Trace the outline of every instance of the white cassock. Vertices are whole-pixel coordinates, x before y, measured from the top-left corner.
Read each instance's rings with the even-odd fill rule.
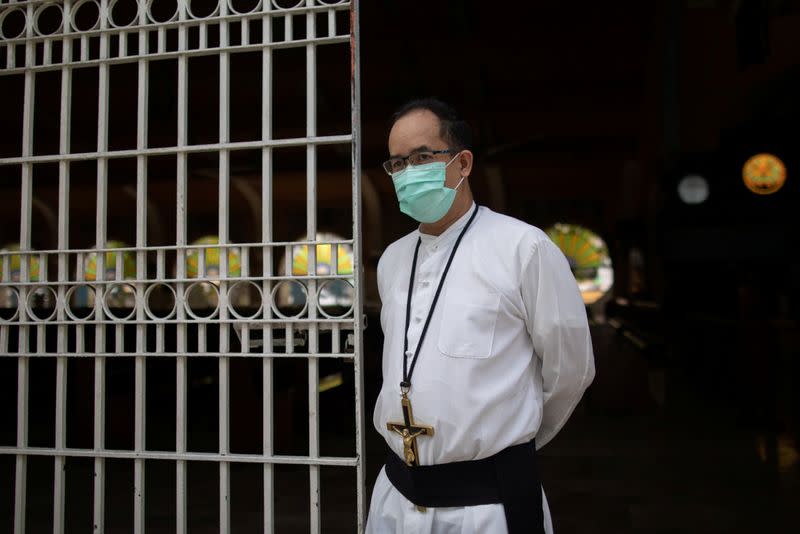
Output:
[[[434,435],[417,438],[420,466],[480,459],[535,438],[537,450],[550,441],[566,421],[595,375],[593,352],[584,304],[565,256],[542,230],[522,222],[481,207],[459,246],[432,317],[413,375],[409,395],[416,423],[434,426]],[[421,238],[412,298],[411,316],[408,334],[409,366],[437,287],[454,242],[472,214],[472,208],[438,237],[414,231],[389,246],[379,260],[378,283],[382,304],[381,324],[385,337],[383,355],[383,385],[374,410],[374,426],[397,455],[403,459],[402,437],[386,428],[387,421],[403,421],[400,391],[406,307],[410,271],[416,242]],[[382,468],[374,487],[366,529],[367,533],[503,534],[507,532],[503,505],[497,504],[451,508],[429,508],[423,513],[394,488]],[[543,498],[545,532],[553,532],[547,501]]]

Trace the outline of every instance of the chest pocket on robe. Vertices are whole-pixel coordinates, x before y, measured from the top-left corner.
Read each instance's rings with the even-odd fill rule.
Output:
[[[444,313],[438,341],[439,351],[446,355],[453,357],[483,359],[491,357],[500,303],[500,294],[483,292],[470,294],[469,291],[450,290],[446,296],[443,309]]]

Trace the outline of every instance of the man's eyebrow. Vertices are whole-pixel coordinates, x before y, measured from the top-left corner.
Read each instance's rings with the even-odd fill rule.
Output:
[[[428,151],[433,151],[430,147],[426,145],[422,145],[411,150],[408,154],[409,155],[421,152]],[[390,154],[390,157],[392,158],[407,157],[394,154]]]

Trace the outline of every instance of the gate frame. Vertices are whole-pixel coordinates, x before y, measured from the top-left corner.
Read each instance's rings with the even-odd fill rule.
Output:
[[[311,532],[320,532],[320,466],[356,467],[357,529],[364,530],[366,505],[365,478],[363,344],[363,273],[362,255],[359,0],[299,0],[294,8],[282,9],[272,0],[263,0],[248,14],[234,12],[227,0],[219,0],[217,12],[203,19],[190,17],[189,0],[178,0],[174,17],[163,23],[148,19],[149,0],[137,0],[138,15],[127,28],[108,24],[115,0],[88,0],[99,5],[98,28],[74,32],[69,23],[73,11],[87,0],[0,2],[0,13],[24,8],[26,20],[24,37],[0,40],[0,53],[6,52],[6,63],[0,75],[24,74],[24,89],[21,157],[0,158],[0,165],[21,167],[20,252],[0,252],[3,269],[1,286],[17,290],[19,315],[13,322],[0,322],[0,357],[17,357],[17,438],[15,447],[0,447],[0,455],[15,455],[14,534],[24,533],[28,456],[48,456],[54,458],[53,532],[64,532],[66,457],[94,458],[94,531],[104,532],[106,458],[134,460],[134,532],[145,532],[145,460],[172,460],[176,467],[176,532],[186,533],[186,461],[211,461],[219,464],[220,533],[230,531],[230,462],[263,463],[264,532],[274,532],[274,464],[309,465]],[[263,404],[263,451],[259,456],[229,453],[229,364],[230,328],[220,328],[219,354],[203,354],[219,358],[219,444],[218,453],[193,453],[186,450],[187,358],[200,355],[187,351],[187,324],[194,322],[185,305],[189,285],[214,279],[204,275],[204,255],[212,248],[219,252],[219,314],[216,320],[199,321],[201,333],[207,324],[231,324],[241,327],[243,355],[262,358]],[[347,144],[351,145],[353,239],[330,243],[334,276],[316,274],[316,240],[317,144]],[[274,360],[272,329],[277,323],[287,330],[287,356],[308,358],[309,456],[275,456],[273,445],[272,385]],[[265,304],[279,281],[293,277],[272,274],[274,249],[285,249],[290,262],[293,248],[307,246],[309,273],[299,278],[307,282],[308,318],[302,321],[273,315],[273,306],[263,306],[263,319],[249,322],[229,315],[228,286],[238,280],[260,282]],[[356,447],[354,458],[319,456],[319,357],[354,360]],[[135,359],[134,451],[108,450],[105,446],[106,357],[106,328],[117,328],[117,351],[122,351],[122,326],[136,323],[136,352],[121,354]],[[280,243],[272,241],[272,149],[286,146],[306,146],[307,240]],[[351,134],[318,137],[316,125],[316,47],[350,41]],[[306,50],[306,137],[292,139],[272,139],[272,49],[304,46]],[[230,151],[261,148],[262,156],[262,242],[229,244]],[[219,157],[219,245],[198,247],[187,244],[187,155],[198,152],[215,152]],[[176,452],[147,451],[145,444],[146,359],[154,356],[176,358]],[[258,50],[262,51],[262,136],[260,141],[230,142],[230,54]],[[188,57],[216,54],[219,58],[219,142],[205,145],[187,144]],[[174,153],[176,160],[176,246],[147,246],[147,157]],[[175,147],[147,148],[149,61],[177,57],[178,83],[178,138]],[[107,248],[108,161],[119,157],[136,157],[136,246],[122,249]],[[66,448],[67,357],[90,356],[95,361],[93,449]],[[136,62],[137,66],[137,149],[108,151],[109,65]],[[55,446],[28,447],[28,394],[30,357],[56,357]],[[97,160],[96,248],[69,249],[70,162],[80,160]],[[86,67],[98,69],[98,139],[96,153],[70,153],[72,69]],[[34,164],[59,163],[57,250],[32,251],[31,246]],[[33,122],[36,73],[48,70],[61,70],[59,154],[33,155]],[[104,304],[106,289],[123,281],[121,266],[123,253],[136,255],[136,280],[123,280],[135,288],[136,317],[126,322],[109,314]],[[317,315],[319,280],[351,279],[354,287],[352,318],[335,320]],[[85,283],[81,266],[90,253],[96,257],[95,301],[92,318],[78,322],[67,310],[68,289]],[[147,287],[163,283],[174,284],[175,320],[155,320],[146,309]],[[320,326],[330,327],[337,341],[342,329],[353,328],[353,353],[321,354],[317,348]],[[261,248],[263,277],[250,277],[244,260],[240,277],[228,276],[228,251],[235,248],[244,256]],[[31,312],[29,297],[40,286],[54,289],[55,320],[41,320]],[[62,6],[63,27],[49,36],[35,34],[33,20],[48,5]],[[249,25],[241,23],[241,45],[229,46],[229,22],[263,20],[261,44],[249,44]],[[290,353],[292,324],[308,325],[309,355]],[[353,246],[353,273],[346,278],[336,270],[337,246]],[[177,352],[164,353],[164,324],[177,323]],[[262,353],[244,352],[251,328],[263,328]],[[95,330],[94,351],[83,350],[83,324],[104,325]],[[272,18],[282,16],[289,41],[272,41]],[[201,271],[195,280],[186,276],[186,256],[196,250]],[[335,13],[349,8],[349,36],[337,33]],[[219,22],[219,48],[207,46],[207,23]],[[57,325],[56,353],[45,351],[46,327]],[[307,34],[303,39],[295,39],[291,20],[304,14]],[[104,279],[106,253],[116,252],[116,277]],[[149,353],[145,344],[147,325],[156,324],[157,349]],[[317,37],[316,14],[328,13],[328,37]],[[166,278],[165,253],[176,251],[176,276]],[[200,49],[188,49],[188,28],[200,27]],[[18,353],[8,352],[10,327],[18,322]],[[49,282],[46,267],[48,256],[57,255],[57,279]],[[167,50],[166,31],[178,28],[178,51]],[[20,257],[20,281],[10,280],[11,255]],[[157,255],[156,276],[147,277],[147,256],[151,251]],[[30,261],[39,259],[41,281],[32,280]],[[76,351],[68,352],[68,329],[76,328]],[[90,40],[99,36],[99,58],[90,58]],[[62,44],[62,63],[53,63],[53,43]],[[25,46],[24,67],[17,67],[16,45]],[[138,37],[136,56],[128,53],[128,36]],[[151,53],[148,36],[157,31],[157,50]],[[70,256],[76,255],[76,278],[70,279]],[[31,329],[36,329],[37,346],[31,351]]]

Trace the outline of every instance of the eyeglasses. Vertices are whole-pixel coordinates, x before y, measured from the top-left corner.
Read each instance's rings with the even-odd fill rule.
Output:
[[[435,156],[439,154],[451,154],[459,152],[451,149],[443,149],[445,150],[422,151],[413,153],[405,157],[395,157],[385,161],[382,165],[385,171],[391,176],[399,173],[405,170],[409,164],[414,165],[421,165],[435,161]]]

